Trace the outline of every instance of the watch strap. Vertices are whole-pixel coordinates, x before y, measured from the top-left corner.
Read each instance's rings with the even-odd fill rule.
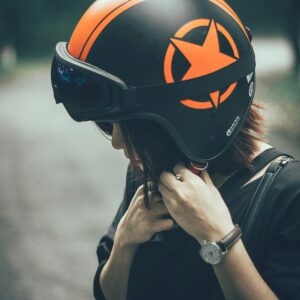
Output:
[[[242,235],[242,231],[238,224],[235,224],[234,228],[224,237],[219,241],[217,243],[220,247],[223,252],[227,252],[228,249],[236,242],[240,239]]]

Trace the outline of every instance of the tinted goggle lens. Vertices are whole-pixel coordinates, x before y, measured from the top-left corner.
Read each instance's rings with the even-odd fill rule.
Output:
[[[54,58],[52,66],[52,83],[56,100],[63,103],[74,113],[79,113],[93,110],[102,106],[106,101],[109,96],[109,92],[108,87],[101,84],[101,82],[97,82],[93,76],[90,76],[73,66],[59,62],[58,60]]]

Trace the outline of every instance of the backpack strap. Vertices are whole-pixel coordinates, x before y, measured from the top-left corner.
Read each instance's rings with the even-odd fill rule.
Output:
[[[257,219],[270,188],[276,177],[283,168],[287,165],[289,161],[294,159],[293,157],[286,155],[281,158],[280,160],[276,160],[271,163],[267,169],[260,182],[251,200],[250,201],[243,219],[240,225],[242,229],[243,233],[243,240],[246,244],[251,240],[252,232],[253,234],[253,229]]]
[[[241,169],[231,176],[219,189],[222,195],[230,194],[234,190],[238,190],[242,186],[248,182],[254,176],[263,169],[271,162],[277,158],[284,156],[290,156],[287,153],[280,151],[275,148],[269,148],[261,153],[256,157],[252,161],[250,167],[245,167]]]

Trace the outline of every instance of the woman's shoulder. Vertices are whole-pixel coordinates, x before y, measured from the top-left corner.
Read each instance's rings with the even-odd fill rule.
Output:
[[[287,163],[278,174],[273,183],[266,202],[266,207],[261,218],[257,232],[260,239],[261,251],[261,255],[258,259],[260,262],[261,274],[266,281],[281,299],[299,299],[300,258],[298,254],[300,249],[300,221],[299,217],[300,213],[300,161],[295,159]]]
[[[298,222],[300,211],[300,161],[296,159],[290,161],[284,166],[276,177],[274,181],[271,186],[270,191],[267,197],[268,199],[266,202],[266,209],[268,215],[271,216],[272,223],[283,224],[289,223]]]
[[[279,193],[279,194],[286,193],[286,196],[295,196],[299,194],[300,194],[300,161],[297,159],[292,159],[282,168],[278,175],[275,179],[273,184],[273,188],[274,192]]]

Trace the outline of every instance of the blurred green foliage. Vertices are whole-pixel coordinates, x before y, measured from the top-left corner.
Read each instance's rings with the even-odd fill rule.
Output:
[[[90,5],[94,1],[88,0],[0,0],[0,47],[6,44],[11,44],[15,46],[19,55],[24,56],[40,56],[51,53],[57,41],[62,40],[68,40],[74,27],[82,14]],[[288,19],[289,8],[291,0],[271,0],[252,0],[248,1],[236,0],[228,0],[227,2],[234,7],[246,25],[248,25],[256,32],[260,30],[278,32],[282,33],[286,27],[285,23]]]
[[[241,19],[245,25],[250,27],[255,32],[262,32],[270,34],[285,34],[287,30],[289,21],[292,11],[293,3],[300,0],[247,0],[249,1],[241,0],[226,0],[227,3],[231,5],[238,14]]]
[[[57,41],[69,39],[73,29],[84,11],[88,8],[93,1],[91,0],[13,0],[0,0],[0,47],[6,44],[11,44],[15,46],[19,55],[24,56],[42,56],[52,52]]]

